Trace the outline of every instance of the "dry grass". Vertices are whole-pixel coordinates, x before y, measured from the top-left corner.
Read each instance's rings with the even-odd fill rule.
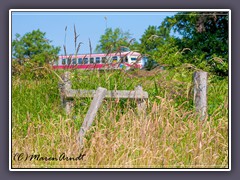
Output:
[[[219,119],[218,126],[212,121],[213,117],[208,121],[201,123],[193,112],[186,112],[173,108],[166,99],[162,99],[162,103],[159,105],[154,101],[147,110],[151,111],[144,117],[139,117],[135,110],[130,108],[125,114],[120,115],[119,120],[115,121],[117,113],[110,107],[111,111],[107,112],[102,107],[96,119],[96,124],[88,133],[85,140],[85,148],[81,151],[78,142],[78,132],[72,119],[67,119],[60,116],[55,120],[49,118],[48,122],[40,121],[43,122],[34,126],[29,118],[30,123],[27,130],[27,135],[23,138],[16,136],[12,139],[13,154],[20,152],[24,152],[28,154],[40,154],[47,157],[59,156],[63,152],[70,156],[78,156],[79,152],[84,152],[86,155],[83,161],[60,161],[50,162],[36,161],[13,162],[13,167],[26,167],[30,168],[34,167],[89,168],[187,168],[227,168],[228,164],[228,122],[227,118],[223,118]],[[15,132],[14,126],[12,131]]]

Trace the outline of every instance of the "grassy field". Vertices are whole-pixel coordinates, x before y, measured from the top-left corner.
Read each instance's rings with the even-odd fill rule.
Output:
[[[192,78],[193,70],[181,67],[169,70],[159,70],[147,71],[139,70],[127,72],[121,71],[72,71],[72,81],[74,89],[96,89],[100,86],[112,90],[132,90],[140,83],[145,91],[149,93],[146,116],[138,115],[135,100],[109,99],[104,100],[91,128],[87,133],[84,141],[85,145],[83,149],[79,149],[78,134],[82,123],[91,102],[89,98],[74,100],[75,108],[71,116],[67,117],[61,107],[58,85],[59,78],[53,73],[49,73],[44,79],[32,80],[21,75],[12,77],[12,157],[16,157],[16,153],[24,153],[24,158],[19,160],[12,160],[12,168],[58,168],[228,168],[228,79],[221,79],[210,74],[208,80],[208,118],[204,121],[199,121],[198,115],[194,111],[192,89]],[[39,153],[41,157],[57,157],[63,153],[70,157],[77,157],[81,153],[86,154],[82,160],[64,160],[60,161],[52,160],[24,160],[28,156]],[[62,74],[62,70],[56,73]]]

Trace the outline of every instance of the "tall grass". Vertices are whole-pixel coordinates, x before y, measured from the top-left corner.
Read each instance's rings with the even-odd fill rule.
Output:
[[[87,155],[80,161],[12,161],[13,168],[31,168],[35,167],[52,168],[155,168],[228,168],[228,79],[220,80],[210,74],[208,85],[208,118],[204,122],[199,120],[193,109],[192,94],[192,70],[177,68],[173,70],[155,71],[134,71],[130,72],[118,71],[72,71],[72,77],[73,89],[96,89],[100,86],[112,90],[133,90],[136,85],[141,84],[144,90],[149,93],[149,99],[147,103],[147,112],[145,116],[137,114],[135,100],[105,99],[102,104],[91,128],[87,133],[84,140],[84,149],[79,149],[78,132],[91,102],[91,98],[79,99],[74,100],[75,107],[71,116],[67,117],[60,106],[60,98],[58,88],[58,78],[51,74],[40,80],[25,80],[18,76],[14,76],[12,80],[12,156],[16,153],[39,154],[44,157],[58,157],[61,153],[65,153],[69,156],[78,156],[80,152]]]

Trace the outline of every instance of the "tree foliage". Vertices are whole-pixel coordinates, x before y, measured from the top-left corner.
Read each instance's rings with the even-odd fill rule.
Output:
[[[19,64],[23,64],[26,60],[30,60],[32,62],[37,63],[41,67],[44,63],[48,63],[56,59],[60,50],[60,47],[55,47],[51,45],[51,41],[46,38],[46,33],[42,32],[38,29],[39,30],[34,30],[31,32],[27,33],[21,37],[19,34],[16,34],[16,38],[13,40],[12,45],[12,50],[13,54],[12,55],[14,59],[16,59]]]
[[[144,33],[140,39],[140,43],[139,47],[142,54],[143,53],[151,54],[155,52],[159,46],[162,46],[165,42],[165,40],[169,37],[169,33],[166,28],[159,27],[153,26],[149,26]]]
[[[140,45],[141,53],[149,54],[151,58],[160,63],[165,63],[173,66],[177,66],[183,63],[190,63],[206,71],[210,71],[221,76],[228,76],[228,14],[223,12],[180,12],[173,16],[165,18],[165,19],[159,27],[153,26],[149,26],[148,28],[142,36]],[[171,32],[178,34],[174,36]]]
[[[49,40],[45,37],[46,33],[42,32],[38,29],[39,30],[34,30],[31,32],[27,33],[21,37],[18,33],[12,43],[12,59],[13,57],[12,66],[12,74],[15,75],[19,75],[23,77],[24,78],[28,78],[32,79],[37,78],[43,78],[49,73],[50,63],[57,59],[58,59],[58,54],[60,50],[60,47],[55,47],[51,45],[51,41]]]
[[[119,28],[114,29],[114,30],[111,28],[106,28],[105,32],[100,38],[99,43],[96,47],[96,52],[104,52],[102,53],[114,52],[118,51],[121,46],[124,50],[124,47],[128,47],[128,49],[130,45],[131,46],[132,41],[130,38],[130,34],[129,32],[125,32],[123,31]]]
[[[225,76],[228,75],[228,14],[223,12],[202,12],[198,13],[194,12],[187,12],[183,13],[179,13],[171,20],[176,21],[172,25],[174,31],[178,32],[182,36],[182,40],[180,44],[180,48],[191,48],[191,52],[186,53],[186,58],[191,59],[190,61],[197,65],[201,65],[203,62],[203,65],[208,67],[210,71],[212,71],[219,75]]]

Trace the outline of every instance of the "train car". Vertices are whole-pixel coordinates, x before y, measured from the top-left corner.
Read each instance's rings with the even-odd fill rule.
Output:
[[[86,54],[67,56],[59,56],[58,60],[54,62],[53,67],[55,69],[73,69],[71,68],[80,69],[119,69],[124,68],[128,69],[133,68],[137,68],[142,69],[144,66],[147,60],[147,58],[142,56],[140,53],[131,51],[127,51],[129,52],[122,52],[106,54]]]

